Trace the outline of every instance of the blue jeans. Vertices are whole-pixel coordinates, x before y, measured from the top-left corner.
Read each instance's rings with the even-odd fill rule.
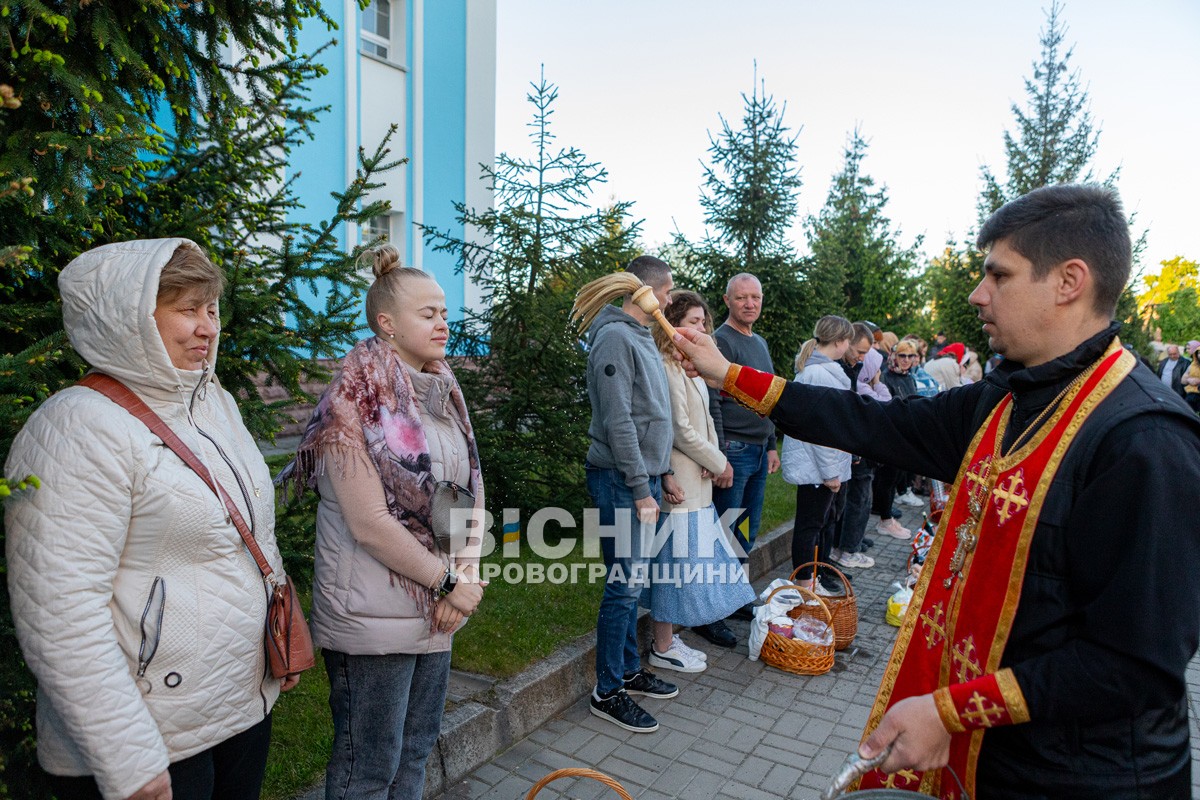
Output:
[[[641,546],[633,495],[618,470],[586,466],[587,482],[593,503],[599,512],[599,523],[603,526],[613,526],[617,519],[629,520],[630,537],[600,536],[600,544],[608,573],[598,612],[596,658],[597,690],[602,696],[622,686],[624,676],[640,669],[637,639],[638,598],[646,585],[645,576],[649,567],[649,558]],[[650,478],[650,496],[661,502],[661,488],[659,476]]]
[[[752,549],[760,528],[767,473],[767,450],[765,444],[752,444],[731,439],[726,442],[724,452],[733,468],[733,484],[728,488],[713,487],[713,501],[720,516],[730,509],[743,509],[734,523],[733,530],[747,557]]]
[[[425,781],[425,765],[439,734],[447,690],[451,655],[449,651],[423,654],[351,655],[325,649],[323,655],[330,682],[330,705],[335,729],[331,757],[326,772],[326,800],[405,800],[422,797]]]

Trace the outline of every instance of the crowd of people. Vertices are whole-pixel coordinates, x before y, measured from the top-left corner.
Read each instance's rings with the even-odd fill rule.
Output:
[[[730,278],[722,299],[729,315],[718,327],[703,296],[675,286],[669,264],[641,255],[626,268],[652,291],[673,331],[660,327],[631,296],[603,308],[590,325],[586,378],[592,414],[586,468],[607,574],[597,616],[593,714],[630,732],[653,733],[659,724],[633,697],[673,698],[681,691],[649,668],[701,673],[708,657],[674,632],[685,627],[720,648],[737,645],[726,619],[750,617],[755,596],[744,570],[761,525],[767,475],[778,471],[797,488],[791,562],[821,595],[846,589],[829,565],[870,570],[868,519],[880,516],[873,535],[910,539],[896,504],[920,505],[933,480],[955,484],[876,699],[860,755],[882,760],[863,786],[900,786],[950,796],[940,768],[949,765],[982,797],[1185,798],[1191,789],[1184,669],[1197,648],[1200,541],[1175,519],[1174,485],[1200,476],[1198,341],[1162,347],[1156,377],[1121,346],[1112,315],[1131,268],[1128,228],[1115,192],[1097,186],[1058,186],[1037,190],[1001,208],[978,233],[986,274],[970,298],[997,355],[985,365],[961,343],[884,331],[871,321],[822,316],[782,377],[755,327],[766,299],[760,280],[747,272]],[[106,244],[75,258],[60,275],[65,329],[79,354],[149,408],[140,414],[83,384],[58,392],[35,412],[15,440],[5,472],[40,475],[43,488],[13,497],[6,509],[8,579],[17,636],[38,684],[38,758],[61,799],[258,798],[276,700],[300,675],[272,673],[264,648],[269,604],[284,567],[275,539],[272,478],[230,395],[214,376],[223,275],[192,241],[163,239]],[[478,568],[484,489],[469,411],[447,359],[446,296],[430,274],[401,266],[396,248],[385,245],[367,253],[375,276],[364,305],[372,335],[355,345],[317,406],[283,485],[318,494],[312,622],[329,678],[334,740],[326,776],[326,798],[420,797],[446,698],[453,636],[485,599]],[[639,606],[654,618],[652,643],[644,665],[636,636]],[[243,519],[275,578],[266,581],[237,531]],[[658,581],[650,576],[681,567],[696,580]],[[179,442],[169,453],[155,416]]]

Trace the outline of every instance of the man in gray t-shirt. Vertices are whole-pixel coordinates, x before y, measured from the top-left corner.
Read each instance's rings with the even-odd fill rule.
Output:
[[[767,475],[780,469],[774,424],[744,408],[731,398],[721,398],[719,417],[714,415],[721,447],[733,469],[732,479],[714,479],[713,499],[719,515],[730,509],[743,509],[733,525],[735,535],[748,556],[759,530]],[[715,333],[714,338],[725,357],[730,361],[773,373],[774,369],[766,341],[751,330],[761,314],[763,296],[761,282],[753,274],[741,273],[730,279],[723,299],[729,311],[728,317]],[[721,644],[723,623],[715,623],[706,630],[696,629],[697,633],[717,644]],[[749,612],[744,609],[733,616],[744,617]]]

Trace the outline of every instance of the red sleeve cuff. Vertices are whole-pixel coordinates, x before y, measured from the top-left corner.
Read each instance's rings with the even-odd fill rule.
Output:
[[[936,690],[934,694],[934,700],[943,723],[949,733],[959,733],[967,731],[1028,722],[1030,718],[1025,698],[1011,670],[1003,669],[996,673],[982,676],[971,681]]]
[[[733,363],[727,372],[722,390],[745,407],[763,417],[768,416],[780,397],[787,382],[784,378]]]

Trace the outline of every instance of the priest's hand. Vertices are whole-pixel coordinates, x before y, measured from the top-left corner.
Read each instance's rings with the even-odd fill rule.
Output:
[[[859,755],[870,759],[892,743],[892,752],[879,768],[884,773],[894,773],[902,769],[928,770],[940,768],[948,764],[951,735],[946,729],[937,710],[932,693],[902,700],[889,709],[876,729],[859,748]]]
[[[679,328],[674,339],[676,349],[674,357],[681,362],[686,373],[691,377],[700,376],[711,387],[721,390],[731,363],[726,359],[717,346],[713,338],[701,332],[687,328]]]

